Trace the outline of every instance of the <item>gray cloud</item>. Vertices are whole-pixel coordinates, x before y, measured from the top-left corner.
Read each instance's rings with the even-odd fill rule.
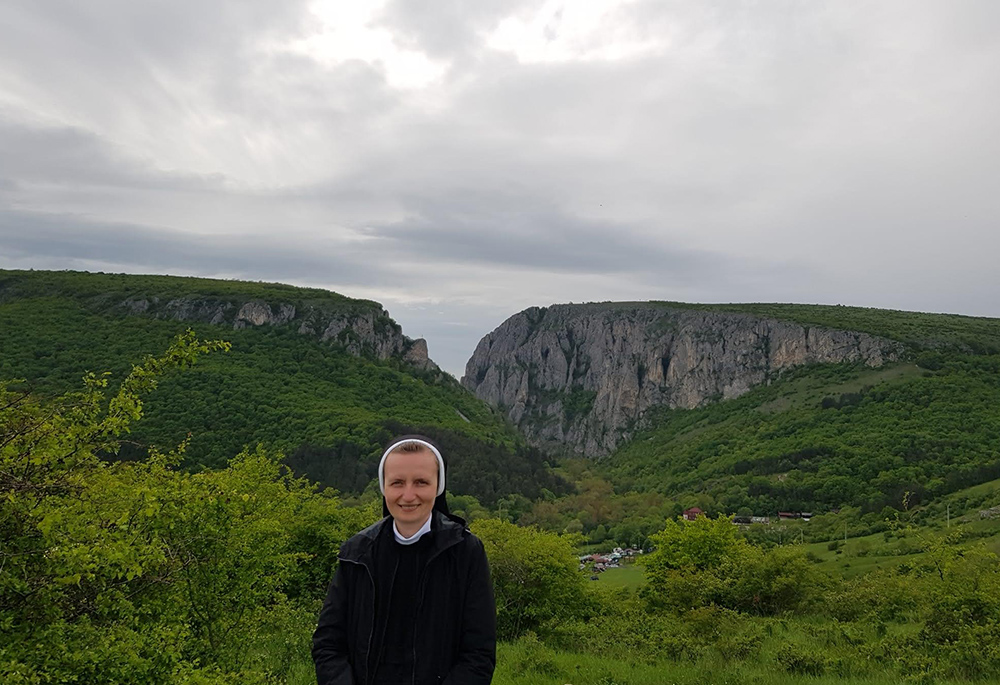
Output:
[[[597,221],[561,213],[554,208],[527,204],[524,196],[505,196],[483,193],[456,199],[449,203],[422,203],[421,211],[413,217],[390,225],[371,228],[367,233],[384,245],[385,250],[397,256],[420,255],[432,261],[514,267],[558,273],[611,274],[631,273],[660,274],[675,280],[696,280],[720,274],[727,260],[723,255],[704,253],[650,241],[632,233],[634,227],[611,221]]]
[[[290,48],[321,28],[306,3],[224,2],[196,6],[188,0],[156,7],[122,2],[2,4],[0,10],[0,259],[5,264],[160,270],[320,285],[385,302],[410,334],[428,337],[431,355],[457,374],[480,337],[523,306],[573,300],[640,299],[827,302],[999,316],[1000,273],[992,262],[999,249],[1000,117],[999,5],[992,2],[777,3],[665,2],[646,0],[616,5],[594,33],[570,37],[572,4],[546,19],[537,49],[561,46],[576,53],[541,61],[493,49],[484,40],[507,17],[531,18],[539,2],[387,2],[371,22],[401,46],[447,66],[439,80],[416,90],[392,88],[385,62],[328,60]],[[600,56],[608,41],[647,47],[619,58]]]
[[[237,274],[247,278],[273,280],[288,279],[291,275],[300,282],[321,281],[355,284],[381,280],[388,285],[400,282],[378,264],[366,263],[364,256],[322,244],[287,244],[276,235],[266,239],[251,237],[210,236],[152,227],[94,221],[79,216],[0,210],[0,252],[13,261],[36,257],[50,264],[62,262],[77,267],[88,264],[103,264],[132,272],[163,272],[200,275]]]
[[[404,0],[390,0],[382,10],[378,19],[378,23],[394,31],[395,40],[406,47],[416,49],[434,58],[452,61],[469,57],[481,50],[481,33],[495,28],[501,19],[514,13],[527,4],[526,0],[483,0],[471,3],[460,0],[442,0],[435,2],[433,8],[424,3],[408,2]],[[460,63],[456,66],[461,69],[464,65]]]
[[[0,178],[7,177],[6,184],[0,182],[0,189],[13,189],[17,186],[9,178],[16,178],[20,184],[60,184],[125,187],[135,189],[220,191],[225,181],[220,175],[200,175],[164,172],[134,159],[130,159],[111,142],[89,131],[76,127],[41,127],[0,119],[0,149],[4,149],[4,155],[0,157]]]

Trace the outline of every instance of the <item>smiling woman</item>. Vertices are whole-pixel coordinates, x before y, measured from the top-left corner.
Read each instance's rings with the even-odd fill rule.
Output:
[[[492,583],[483,544],[466,528],[464,520],[449,514],[445,498],[446,464],[439,448],[425,436],[409,435],[391,441],[379,465],[379,483],[383,493],[385,518],[349,539],[340,550],[337,567],[312,640],[318,685],[369,683],[385,685],[400,683],[489,684],[495,667],[496,617]]]
[[[420,439],[399,441],[385,453],[379,468],[379,478],[388,512],[392,516],[397,540],[404,544],[410,544],[420,537],[416,533],[429,532],[431,512],[437,499],[444,493],[444,462],[436,447]]]

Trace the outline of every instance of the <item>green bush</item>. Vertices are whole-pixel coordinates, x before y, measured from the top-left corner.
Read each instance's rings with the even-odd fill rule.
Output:
[[[560,536],[529,527],[521,527],[496,519],[483,519],[471,523],[471,530],[483,541],[489,560],[497,607],[497,630],[499,639],[514,639],[530,631],[536,631],[555,621],[570,620],[589,611],[590,603],[584,590],[584,579],[578,570],[578,563],[570,543]]]
[[[529,631],[514,643],[515,652],[513,661],[515,672],[523,674],[533,673],[555,678],[564,675],[562,670],[557,664],[555,651],[542,643],[534,633]]]
[[[775,656],[777,662],[786,672],[802,675],[821,675],[826,671],[827,663],[823,655],[811,649],[791,643],[786,643],[779,648]]]
[[[901,574],[896,571],[880,570],[845,581],[830,587],[824,598],[825,610],[827,614],[841,621],[851,621],[860,619],[902,622],[914,617],[919,607],[924,583],[917,579]]]
[[[830,580],[798,549],[777,547],[765,550],[747,543],[729,519],[721,516],[714,520],[704,517],[691,521],[668,521],[664,530],[652,536],[656,549],[642,559],[646,569],[647,585],[644,594],[653,606],[680,611],[713,604],[732,609],[765,615],[804,611],[817,602]]]
[[[312,623],[316,611],[288,604],[284,592],[294,588],[312,594],[315,579],[329,572],[330,558],[314,553],[327,543],[336,545],[351,518],[338,514],[336,500],[318,497],[306,482],[293,479],[279,463],[279,456],[257,451],[240,454],[224,469],[191,474],[178,468],[183,452],[154,454],[142,461],[107,464],[96,455],[112,449],[143,412],[143,399],[166,368],[188,364],[220,344],[200,343],[189,334],[177,340],[164,356],[137,365],[111,400],[104,400],[105,378],[90,376],[85,390],[46,401],[0,383],[0,627],[0,679],[5,683],[124,683],[140,685],[170,683],[264,683],[291,663],[304,647],[302,626]],[[306,525],[323,522],[311,547],[296,522]],[[275,633],[288,632],[285,644],[276,648]]]

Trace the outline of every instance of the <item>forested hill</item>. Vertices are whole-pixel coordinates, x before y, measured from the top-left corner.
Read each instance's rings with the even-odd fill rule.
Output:
[[[548,472],[541,453],[531,448],[498,415],[430,362],[424,341],[408,339],[379,303],[348,298],[328,291],[275,284],[162,276],[0,270],[0,379],[24,379],[32,389],[44,395],[79,388],[85,372],[111,372],[111,386],[145,355],[161,353],[176,335],[190,327],[201,337],[231,341],[230,353],[211,355],[192,369],[166,378],[147,403],[148,411],[120,455],[124,459],[144,453],[149,444],[170,449],[190,435],[187,457],[189,465],[220,466],[247,446],[263,444],[282,448],[295,471],[347,492],[359,492],[371,481],[382,443],[395,432],[423,431],[444,442],[452,459],[450,490],[474,496],[488,505],[513,492],[534,499],[546,488],[559,493],[567,486]]]
[[[567,304],[528,309],[510,318],[481,341],[466,370],[462,383],[510,417],[535,444],[552,444],[599,459],[588,467],[610,481],[617,493],[654,494],[671,507],[697,506],[709,513],[774,516],[780,511],[824,513],[850,507],[881,521],[884,507],[916,506],[1000,476],[1000,319],[835,306],[764,304],[697,305],[665,302]],[[602,517],[581,514],[583,499],[571,499],[534,516],[551,527],[572,525],[575,517],[590,536]]]
[[[428,357],[425,341],[408,339],[379,303],[345,297],[329,291],[278,284],[160,276],[68,272],[0,271],[0,303],[20,299],[53,297],[72,300],[92,312],[115,317],[128,316],[205,323],[238,329],[267,326],[293,327],[298,333],[315,337],[352,354],[383,359],[398,358],[420,368],[437,369]]]
[[[645,428],[603,463],[606,475],[622,490],[653,490],[713,512],[772,515],[779,510],[825,512],[853,506],[878,518],[884,507],[914,506],[1000,476],[1000,319],[844,307],[764,304],[709,306],[710,311],[750,314],[808,325],[857,330],[902,344],[898,358],[875,367],[859,363],[807,365],[780,375],[738,398],[694,408],[657,408],[645,416]]]

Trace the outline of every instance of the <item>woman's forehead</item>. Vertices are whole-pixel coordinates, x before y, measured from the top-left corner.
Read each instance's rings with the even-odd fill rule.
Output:
[[[386,457],[384,469],[387,476],[391,472],[432,471],[436,476],[438,469],[437,457],[427,448],[412,452],[405,452],[401,450],[395,450]]]

